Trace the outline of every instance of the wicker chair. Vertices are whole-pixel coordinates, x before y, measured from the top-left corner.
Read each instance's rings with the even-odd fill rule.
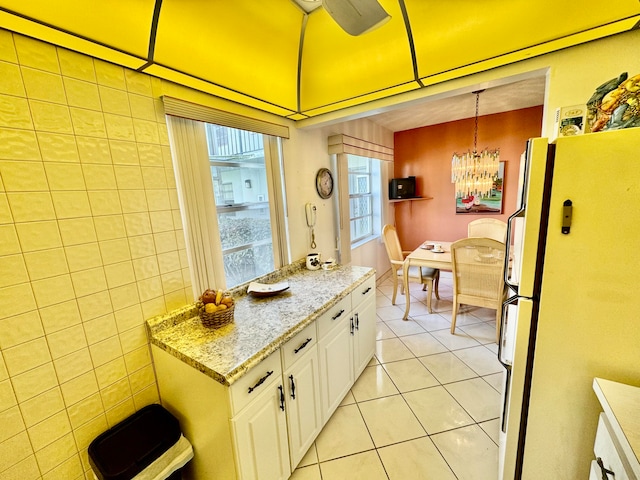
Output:
[[[490,238],[504,243],[506,242],[507,224],[500,220],[492,218],[483,218],[472,221],[468,225],[468,237],[479,237]]]
[[[496,343],[498,339],[502,303],[507,295],[503,276],[504,270],[505,244],[489,238],[472,237],[454,242],[451,246],[451,252],[453,279],[453,303],[451,329],[451,333],[455,334],[456,319],[460,304],[479,306],[496,310]]]
[[[404,294],[403,271],[403,265],[405,256],[412,252],[402,250],[400,244],[395,227],[391,225],[384,225],[382,232],[383,239],[391,266],[392,272],[391,276],[393,283],[393,289],[392,304],[395,304],[398,286],[400,282],[401,294]],[[416,280],[423,284],[423,292],[428,286],[427,299],[428,312],[432,313],[431,302],[432,292],[434,292],[437,299],[439,299],[438,286],[440,273],[438,269],[423,267],[412,266],[409,270],[409,280]],[[409,297],[405,301],[410,302]]]

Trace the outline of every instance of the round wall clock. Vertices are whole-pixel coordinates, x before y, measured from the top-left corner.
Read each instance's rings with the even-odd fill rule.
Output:
[[[332,174],[330,170],[326,168],[322,168],[318,170],[316,177],[316,188],[318,193],[321,198],[326,199],[330,198],[333,192],[334,187],[334,183]]]

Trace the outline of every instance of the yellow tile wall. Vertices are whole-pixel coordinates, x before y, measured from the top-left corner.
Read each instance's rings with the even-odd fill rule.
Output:
[[[3,45],[0,61],[0,421],[0,479],[90,479],[87,448],[94,437],[147,404],[159,401],[144,321],[193,301],[168,139],[157,79],[9,32],[0,30]]]

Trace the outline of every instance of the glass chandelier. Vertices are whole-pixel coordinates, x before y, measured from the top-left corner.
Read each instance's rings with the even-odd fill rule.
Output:
[[[451,180],[455,185],[455,192],[456,198],[467,198],[471,196],[478,197],[486,197],[490,195],[495,179],[497,178],[500,160],[498,149],[492,150],[486,148],[478,154],[477,149],[478,119],[479,105],[479,95],[483,90],[473,92],[476,96],[475,122],[473,151],[468,151],[461,155],[454,153],[453,155],[451,169]]]

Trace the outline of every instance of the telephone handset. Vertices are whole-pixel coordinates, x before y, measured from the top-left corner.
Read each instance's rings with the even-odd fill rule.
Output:
[[[316,220],[316,207],[315,205],[311,203],[307,203],[305,207],[306,213],[306,219],[308,227],[312,228],[315,226]]]
[[[314,229],[316,222],[316,206],[310,202],[305,205],[306,220],[307,224],[310,229],[311,233],[311,248],[314,249],[316,248]]]

